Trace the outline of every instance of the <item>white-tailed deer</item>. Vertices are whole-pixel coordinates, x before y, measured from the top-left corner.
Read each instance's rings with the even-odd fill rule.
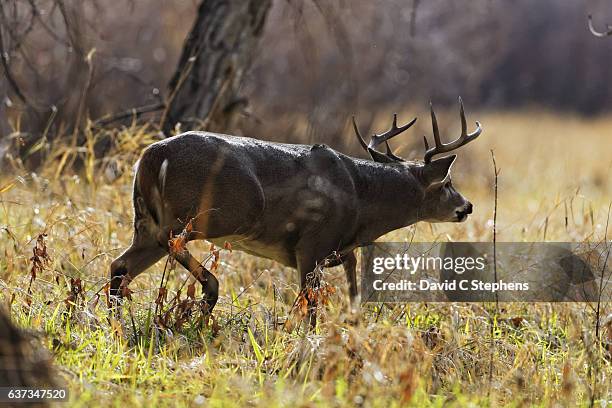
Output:
[[[431,114],[435,146],[429,148],[426,137],[424,162],[410,162],[393,155],[387,141],[412,126],[416,120],[398,128],[396,114],[390,130],[380,135],[373,135],[369,144],[364,141],[353,118],[355,131],[361,145],[371,156],[373,161],[353,158],[320,144],[310,145],[273,143],[255,139],[202,132],[188,132],[153,144],[145,149],[137,165],[133,188],[134,218],[134,234],[131,246],[111,264],[111,295],[121,296],[121,285],[127,283],[169,252],[169,236],[181,233],[187,221],[191,219],[193,228],[187,240],[205,239],[222,246],[226,240],[236,249],[273,260],[298,269],[304,289],[308,274],[332,254],[337,254],[336,261],[328,262],[326,266],[344,265],[352,302],[357,296],[355,249],[372,242],[386,233],[421,221],[436,222],[462,222],[472,211],[472,204],[453,188],[449,174],[455,155],[432,160],[434,156],[451,151],[476,139],[482,130],[478,121],[476,130],[468,135],[463,105],[460,98],[461,136],[451,143],[442,144],[433,108]],[[202,283],[204,298],[211,312],[218,298],[218,280],[186,250],[173,256]],[[381,144],[386,144],[386,154],[376,149]]]

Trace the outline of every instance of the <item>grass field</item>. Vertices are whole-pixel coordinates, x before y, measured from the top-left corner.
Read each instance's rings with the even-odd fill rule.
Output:
[[[163,305],[156,301],[165,267],[164,259],[132,283],[132,300],[125,302],[122,321],[108,321],[104,291],[111,261],[131,240],[131,168],[141,147],[151,141],[147,129],[133,128],[117,133],[116,157],[96,162],[86,149],[80,152],[84,167],[81,177],[61,174],[57,168],[75,152],[54,147],[56,158],[41,174],[2,174],[0,191],[0,301],[19,325],[38,334],[70,392],[71,406],[399,406],[486,405],[531,406],[567,406],[612,403],[612,317],[604,325],[600,340],[595,339],[595,312],[590,304],[504,304],[496,316],[494,304],[371,304],[349,313],[344,274],[340,268],[324,270],[325,280],[338,290],[330,294],[315,332],[305,333],[291,309],[299,289],[297,272],[272,262],[221,248],[218,269],[221,297],[213,320],[204,321],[196,310],[189,319],[181,319],[176,309],[194,307],[188,295],[191,284],[187,270],[166,270],[168,295]],[[380,238],[386,240],[403,240],[414,235],[416,241],[491,241],[493,225],[493,149],[499,169],[498,241],[603,241],[612,197],[612,117],[585,118],[541,112],[483,113],[477,116],[486,129],[480,139],[462,151],[453,170],[454,185],[475,204],[475,212],[466,224],[420,224]],[[31,285],[32,251],[40,234],[39,249],[46,245],[48,259],[41,255],[38,273]],[[175,304],[166,328],[156,329],[153,324],[156,307],[163,313]],[[192,243],[194,254],[201,260],[212,257],[208,243]],[[441,122],[458,124],[454,112],[440,117]],[[110,167],[124,172],[110,184]],[[612,314],[609,303],[603,305],[603,316]],[[171,301],[180,288],[182,303]],[[425,122],[417,132],[431,134]],[[381,129],[389,118],[380,117]]]

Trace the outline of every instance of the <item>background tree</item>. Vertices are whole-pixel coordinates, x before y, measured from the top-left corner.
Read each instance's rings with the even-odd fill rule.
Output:
[[[183,48],[177,69],[169,83],[169,96],[162,119],[162,128],[167,135],[181,120],[185,128],[201,127],[214,131],[223,131],[227,129],[235,116],[246,105],[246,99],[239,97],[239,92],[245,73],[250,66],[258,47],[266,17],[272,0],[212,0],[201,2],[196,19]]]
[[[357,147],[347,139],[349,115],[357,113],[364,129],[382,112],[422,109],[430,99],[438,106],[454,105],[459,94],[472,109],[502,110],[538,106],[590,115],[612,110],[612,41],[595,41],[585,24],[586,13],[594,12],[593,26],[602,34],[612,12],[612,4],[601,0],[556,0],[500,2],[477,0],[460,2],[388,0],[383,3],[364,0],[323,2],[209,0],[205,1],[153,0],[142,2],[128,0],[3,0],[0,7],[0,158],[17,149],[35,166],[34,155],[45,155],[46,147],[56,140],[78,149],[88,131],[99,136],[96,145],[100,155],[114,142],[112,133],[136,121],[167,134],[173,134],[178,123],[182,131],[197,128],[285,141],[322,142],[349,152]]]

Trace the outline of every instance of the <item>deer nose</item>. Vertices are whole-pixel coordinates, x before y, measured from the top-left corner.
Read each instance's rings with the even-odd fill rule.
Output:
[[[467,214],[471,214],[473,210],[473,206],[472,203],[468,202],[466,206],[465,213]]]

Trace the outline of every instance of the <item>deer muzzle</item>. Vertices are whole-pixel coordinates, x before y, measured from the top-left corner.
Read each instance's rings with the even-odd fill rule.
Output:
[[[457,219],[457,222],[462,222],[466,220],[467,220],[469,213],[470,215],[473,211],[473,205],[469,202],[462,207],[462,208],[455,211]]]

